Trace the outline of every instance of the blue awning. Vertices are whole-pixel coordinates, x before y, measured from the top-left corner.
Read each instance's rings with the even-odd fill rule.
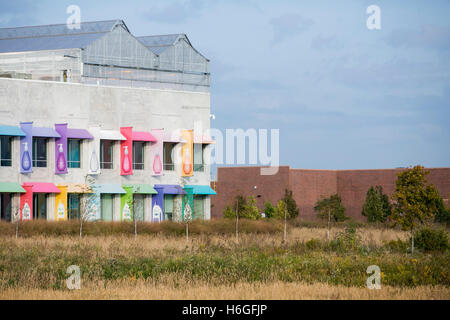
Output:
[[[186,191],[179,185],[160,184],[155,184],[154,187],[158,192],[158,189],[162,189],[162,192],[165,194],[186,194]]]
[[[120,184],[98,184],[90,186],[94,193],[109,194],[125,194],[126,192],[121,186]]]
[[[26,136],[26,133],[20,129],[21,128],[16,126],[0,125],[0,135],[5,136]]]
[[[206,185],[186,185],[185,188],[192,188],[193,190],[193,194],[198,195],[215,195],[216,193],[210,186]]]

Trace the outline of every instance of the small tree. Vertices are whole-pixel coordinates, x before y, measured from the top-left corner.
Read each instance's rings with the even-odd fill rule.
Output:
[[[142,202],[137,202],[134,196],[134,193],[140,193],[141,189],[141,186],[136,186],[134,190],[133,188],[133,194],[132,207],[133,211],[134,229],[134,236],[136,241],[137,239],[137,220],[138,222],[137,216],[137,212],[142,212],[144,211],[143,204]],[[142,217],[143,219],[145,218],[143,217]]]
[[[264,211],[266,218],[272,218],[274,216],[275,212],[275,208],[270,201],[266,201]]]
[[[411,253],[414,254],[414,232],[418,226],[425,223],[433,218],[437,208],[436,204],[438,203],[440,196],[436,188],[432,185],[426,185],[427,181],[426,176],[429,172],[424,169],[424,167],[417,165],[398,174],[396,185],[395,192],[392,198],[394,200],[393,211],[390,217],[395,224],[399,224],[405,230],[411,231]]]
[[[296,218],[299,214],[299,210],[296,203],[295,199],[293,197],[293,193],[291,190],[285,189],[285,194],[282,200],[286,203],[287,214],[287,218],[291,219]]]
[[[441,196],[439,198],[436,204],[435,222],[442,223],[447,223],[447,225],[450,221],[450,208],[445,206],[444,202]]]
[[[189,224],[192,220],[192,210],[190,206],[188,201],[186,201],[184,211],[183,218],[186,225],[186,241],[188,244],[189,238],[189,227],[188,229]]]
[[[287,208],[286,204],[283,200],[279,200],[275,209],[273,217],[276,219],[284,219]]]
[[[246,199],[240,195],[235,198],[235,202],[233,208],[229,205],[224,209],[223,214],[225,218],[244,218],[249,219],[256,220],[260,218],[258,206],[257,208],[256,203],[255,197],[251,196]]]
[[[381,186],[377,186],[375,187],[371,186],[367,192],[365,202],[362,209],[362,215],[367,217],[368,222],[385,222],[387,218],[391,213],[391,207],[388,196],[384,194]]]
[[[90,199],[94,196],[88,193],[93,191],[91,190],[89,186],[88,188],[81,190],[84,192],[80,198],[80,218],[79,216],[80,224],[80,238],[82,238],[83,234],[83,228],[84,222],[86,222],[90,220],[94,215],[96,215],[98,208],[92,208],[91,205],[92,199]],[[95,180],[92,176],[88,175],[86,175],[85,179],[86,185],[91,186],[92,186]]]
[[[317,201],[314,209],[317,213],[319,218],[328,219],[327,236],[328,241],[330,237],[330,229],[331,219],[337,222],[345,220],[349,218],[345,215],[345,208],[341,202],[341,198],[338,194],[334,194],[327,198],[324,198]]]

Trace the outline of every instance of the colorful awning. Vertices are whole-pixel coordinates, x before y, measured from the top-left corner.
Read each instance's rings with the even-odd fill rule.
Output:
[[[3,136],[26,136],[26,133],[16,126],[0,125],[0,135]]]
[[[103,140],[126,140],[126,138],[119,132],[121,131],[113,130],[100,130],[100,136],[99,138]]]
[[[67,193],[76,193],[80,194],[87,193],[93,193],[93,191],[88,184],[67,184],[62,186],[67,186]],[[59,185],[58,186],[59,188]]]
[[[92,190],[96,193],[107,194],[124,194],[127,192],[118,184],[96,184],[98,185],[93,185],[91,186]]]
[[[0,182],[0,193],[24,193],[26,192],[19,183],[15,182]]]
[[[215,195],[216,193],[210,186],[206,185],[186,185],[185,188],[192,188],[193,190],[193,194],[198,195]]]
[[[169,132],[164,131],[164,139],[162,139],[166,142],[173,142],[175,143],[186,142],[183,138],[180,131],[178,129],[177,131]]]
[[[151,185],[147,184],[128,184],[123,186],[127,188],[129,187],[133,188],[133,193],[136,194],[157,194],[157,192]]]
[[[59,133],[54,130],[55,129],[44,127],[32,127],[32,136],[35,137],[57,138],[59,138],[61,137]]]
[[[156,189],[162,189],[162,192],[165,194],[186,194],[186,191],[179,185],[160,184],[157,184],[153,186]]]
[[[158,141],[157,140],[151,133],[147,132],[143,132],[133,131],[132,134],[132,140],[135,141],[154,142]]]
[[[194,135],[194,143],[205,144],[215,144],[215,142],[210,136],[202,135]]]
[[[94,138],[87,130],[83,129],[79,129],[67,128],[67,138],[76,139],[94,139]]]
[[[60,190],[52,183],[32,182],[27,182],[22,185],[24,186],[32,186],[32,192],[35,193],[60,193]]]

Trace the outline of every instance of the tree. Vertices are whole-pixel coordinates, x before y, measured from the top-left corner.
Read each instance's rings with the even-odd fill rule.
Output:
[[[442,198],[440,196],[436,204],[435,222],[442,223],[447,223],[447,225],[450,221],[450,208],[446,207]]]
[[[264,211],[266,218],[270,218],[274,217],[275,212],[275,208],[270,201],[266,201]]]
[[[224,217],[229,218],[236,218],[236,217],[249,219],[256,220],[260,218],[259,210],[257,206],[256,207],[256,202],[255,197],[251,196],[246,199],[243,196],[237,195],[233,207],[228,205],[223,212]]]
[[[433,219],[434,214],[437,210],[437,206],[440,196],[436,188],[432,185],[427,185],[426,175],[430,172],[424,169],[424,167],[417,165],[398,174],[395,191],[392,197],[394,201],[392,213],[390,217],[392,221],[411,233],[411,253],[414,254],[414,234],[417,227]]]
[[[387,218],[391,213],[391,207],[388,196],[384,194],[381,186],[377,186],[375,187],[371,186],[367,192],[366,197],[365,203],[363,204],[362,215],[367,217],[368,222],[385,222]]]
[[[314,209],[317,213],[319,218],[325,219],[326,217],[328,220],[327,235],[327,239],[329,239],[330,229],[330,224],[332,219],[336,222],[345,220],[349,218],[345,215],[345,207],[341,203],[341,199],[338,194],[334,194],[327,198],[323,198],[317,201]]]
[[[97,213],[98,209],[95,205],[95,201],[91,199],[96,196],[92,194],[84,194],[92,192],[90,186],[94,185],[95,179],[91,176],[86,174],[85,180],[87,187],[82,190],[83,193],[80,198],[80,239],[83,235],[83,228],[84,222],[89,221],[92,217],[97,219]]]
[[[291,219],[296,218],[299,214],[299,208],[298,208],[295,200],[293,197],[293,193],[291,190],[285,189],[285,194],[282,200],[285,202],[287,211],[287,218]],[[284,213],[283,216],[284,218]]]

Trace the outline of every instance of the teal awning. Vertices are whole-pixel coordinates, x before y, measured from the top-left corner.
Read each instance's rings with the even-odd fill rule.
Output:
[[[91,188],[94,192],[94,193],[109,194],[124,194],[127,192],[118,184],[95,184],[97,185],[92,185]]]
[[[157,194],[157,192],[151,185],[147,184],[126,184],[128,185],[123,185],[124,188],[132,188],[133,195],[134,194]]]
[[[215,195],[216,193],[210,186],[206,185],[185,185],[185,188],[192,188],[193,190],[193,194],[196,195]]]
[[[19,183],[15,182],[0,182],[0,193],[23,193],[27,192],[25,190]]]
[[[26,136],[25,132],[20,129],[20,127],[14,126],[0,125],[0,136]]]

